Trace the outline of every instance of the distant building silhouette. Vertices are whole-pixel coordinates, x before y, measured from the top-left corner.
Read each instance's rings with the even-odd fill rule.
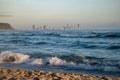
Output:
[[[33,30],[35,30],[35,25],[33,23]]]
[[[64,27],[64,30],[66,30],[66,27]]]
[[[80,29],[80,25],[78,24],[77,23],[78,29],[79,30]]]
[[[80,24],[66,24],[62,27],[61,28],[59,27],[50,27],[47,25],[42,25],[38,27],[34,25],[36,24],[33,24],[32,29],[35,30],[60,30],[58,29],[63,30],[80,30]]]
[[[44,25],[43,28],[45,31],[47,29],[46,25]]]

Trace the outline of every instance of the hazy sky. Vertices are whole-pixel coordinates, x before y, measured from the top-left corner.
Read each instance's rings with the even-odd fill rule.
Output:
[[[32,24],[36,24],[38,26],[44,24],[53,25],[57,27],[58,26],[62,26],[66,24],[76,24],[85,25],[80,27],[82,28],[80,29],[120,29],[120,0],[0,0],[0,22],[7,22],[11,24],[12,24],[13,27],[17,29],[30,29],[32,26]],[[88,26],[90,25],[95,25],[93,26]],[[103,26],[100,26],[101,25]]]

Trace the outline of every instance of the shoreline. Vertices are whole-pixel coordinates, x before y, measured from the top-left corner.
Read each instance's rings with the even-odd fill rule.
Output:
[[[115,78],[104,76],[93,76],[86,74],[79,75],[77,74],[71,73],[73,74],[66,73],[68,74],[64,73],[60,73],[56,72],[56,73],[51,72],[47,72],[40,70],[34,70],[30,71],[28,70],[14,69],[0,68],[0,80],[120,80],[120,76],[119,78]]]

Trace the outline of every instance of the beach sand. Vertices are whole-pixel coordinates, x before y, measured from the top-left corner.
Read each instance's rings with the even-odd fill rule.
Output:
[[[92,76],[85,74],[79,75],[73,74],[75,73],[71,74],[57,73],[48,72],[40,71],[33,70],[33,71],[22,70],[18,69],[19,70],[13,70],[4,68],[0,68],[0,80],[120,80],[120,78],[115,78],[100,76]]]

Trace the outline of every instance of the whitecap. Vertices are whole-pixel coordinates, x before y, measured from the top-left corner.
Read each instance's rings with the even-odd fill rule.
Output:
[[[20,53],[16,53],[9,51],[4,51],[6,52],[1,52],[0,57],[0,63],[21,63],[28,59],[29,59],[29,55],[27,55]]]
[[[59,65],[66,66],[71,65],[75,65],[75,63],[73,62],[66,62],[66,61],[61,59],[57,57],[53,57],[49,59],[50,66],[51,65]]]

